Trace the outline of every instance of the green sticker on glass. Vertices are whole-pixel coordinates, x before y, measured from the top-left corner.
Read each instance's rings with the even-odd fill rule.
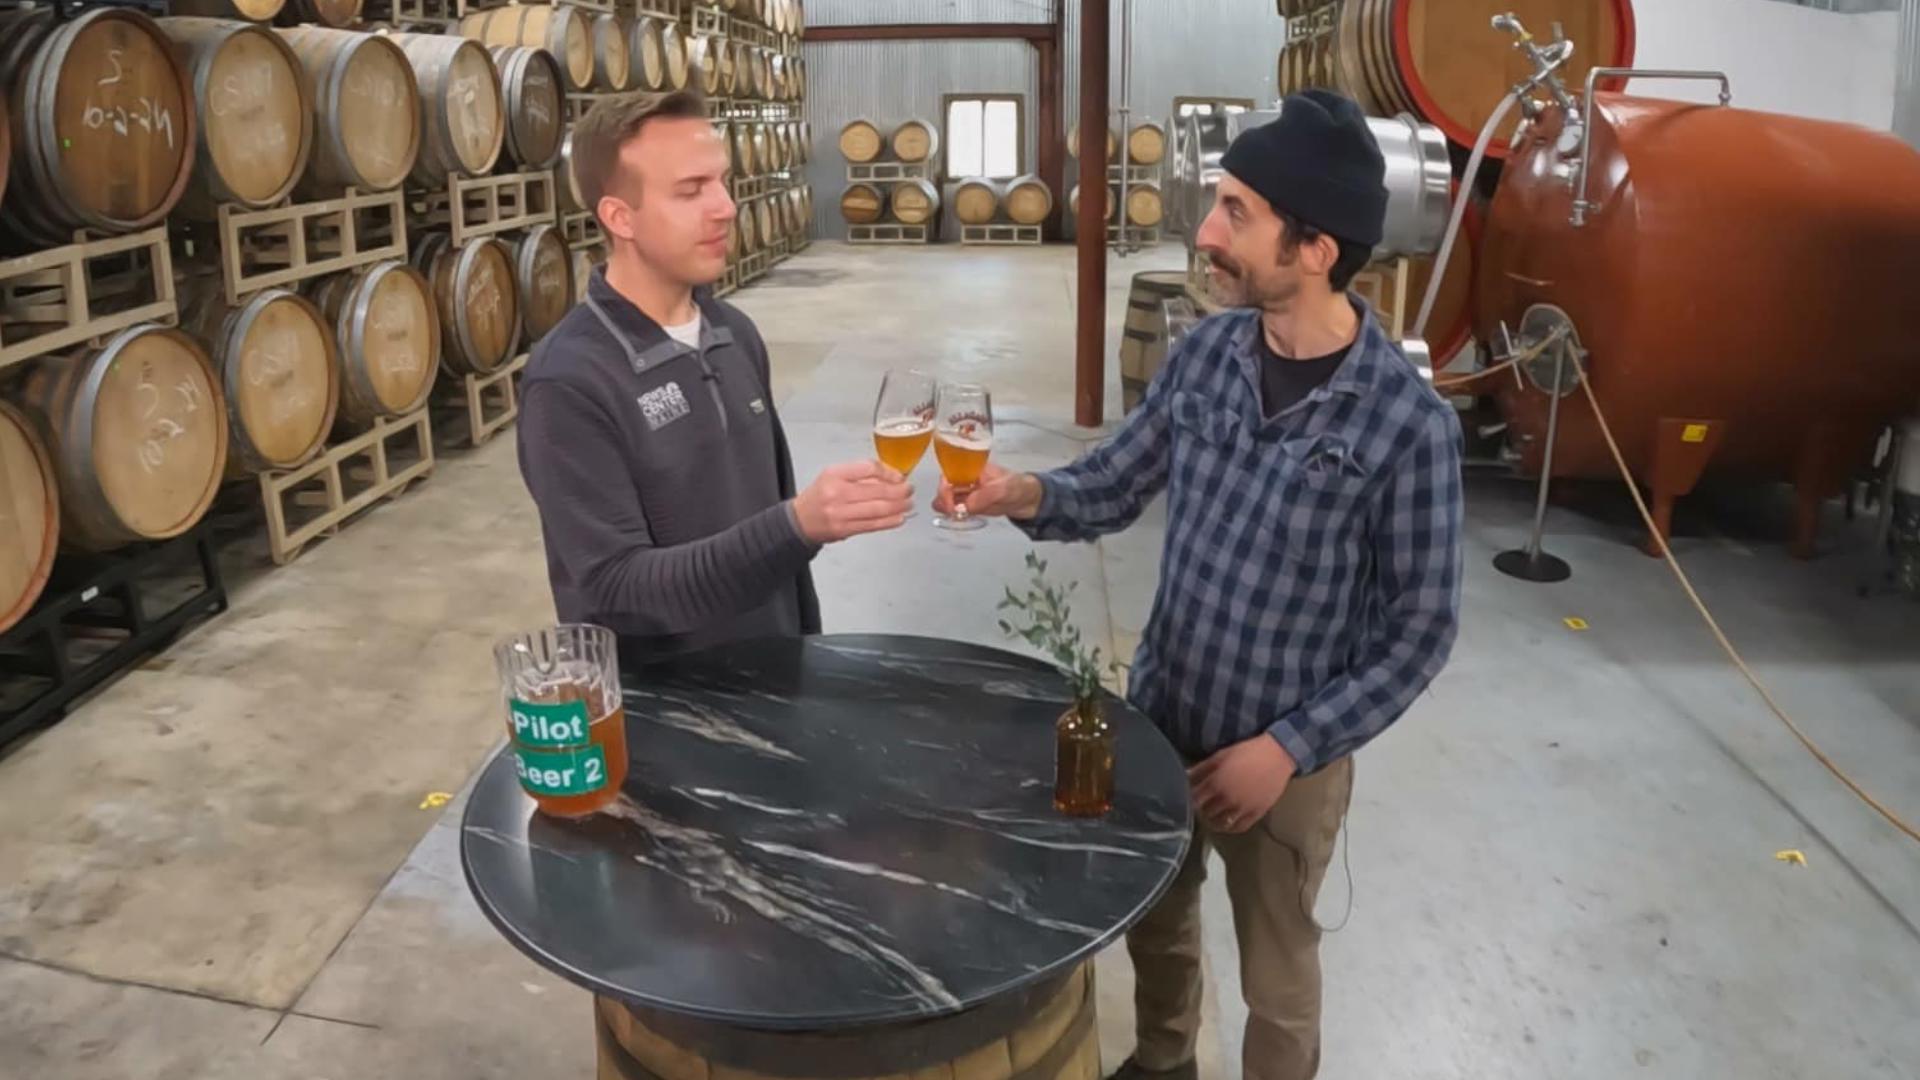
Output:
[[[585,748],[555,752],[540,752],[516,747],[515,752],[517,772],[525,790],[535,795],[558,796],[582,795],[604,789],[609,779],[603,746],[592,745]]]
[[[539,704],[513,700],[510,705],[514,741],[520,747],[548,748],[582,746],[589,742],[589,718],[587,705],[583,700],[553,704]]]

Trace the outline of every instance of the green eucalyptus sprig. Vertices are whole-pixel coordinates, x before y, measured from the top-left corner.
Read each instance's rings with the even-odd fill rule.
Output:
[[[1020,612],[1020,623],[1001,618],[999,625],[1004,634],[1024,640],[1050,658],[1071,686],[1077,707],[1092,705],[1102,690],[1102,676],[1125,666],[1119,663],[1104,663],[1099,646],[1087,647],[1079,628],[1072,623],[1069,601],[1077,582],[1061,587],[1047,580],[1047,563],[1030,551],[1024,559],[1031,575],[1030,588],[1022,595],[1008,587],[997,610]]]

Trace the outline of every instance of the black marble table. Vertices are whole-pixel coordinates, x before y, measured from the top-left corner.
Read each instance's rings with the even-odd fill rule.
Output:
[[[1115,807],[1104,819],[1070,819],[1052,809],[1053,729],[1068,700],[1063,680],[1048,667],[1012,653],[932,639],[882,636],[830,636],[797,641],[756,641],[624,676],[630,767],[621,800],[606,814],[570,821],[539,815],[519,788],[509,751],[486,766],[465,812],[461,853],[468,881],[482,909],[508,939],[545,967],[605,997],[690,1020],[768,1031],[835,1031],[957,1014],[1068,973],[1138,920],[1167,887],[1189,843],[1190,813],[1184,766],[1148,721],[1116,699],[1108,710],[1118,735]]]

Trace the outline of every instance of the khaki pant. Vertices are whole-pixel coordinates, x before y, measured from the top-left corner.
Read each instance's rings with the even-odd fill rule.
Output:
[[[1317,1073],[1320,1055],[1321,974],[1319,962],[1320,929],[1311,913],[1352,795],[1353,764],[1345,757],[1312,776],[1295,778],[1262,824],[1239,835],[1216,834],[1196,822],[1193,846],[1166,896],[1127,936],[1136,975],[1137,1063],[1150,1070],[1172,1069],[1194,1061],[1202,1004],[1202,955],[1199,901],[1209,847],[1218,852],[1225,867],[1238,944],[1242,989],[1249,1012],[1243,1050],[1242,1080],[1307,1080]]]

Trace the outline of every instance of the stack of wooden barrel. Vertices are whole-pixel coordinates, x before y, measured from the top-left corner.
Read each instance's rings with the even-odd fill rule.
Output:
[[[867,230],[867,226],[905,225],[907,238],[932,239],[941,207],[938,127],[917,117],[885,128],[873,121],[859,118],[843,126],[837,142],[848,169],[848,185],[840,197],[841,215],[850,227],[849,240],[864,243],[879,235],[895,237],[894,230]]]
[[[438,376],[496,372],[560,319],[572,303],[571,262],[559,230],[550,224],[454,246],[444,226],[407,220],[423,195],[467,177],[551,169],[561,153],[567,70],[545,46],[366,27],[358,0],[172,0],[173,16],[156,19],[126,7],[85,8],[65,18],[45,7],[0,12],[0,528],[0,632],[32,608],[60,548],[93,553],[182,535],[199,523],[223,482],[298,469],[332,445],[423,409]],[[391,257],[356,261],[352,253],[385,249]]]
[[[798,52],[805,19],[797,0],[735,0],[721,5],[723,17],[716,21],[709,15],[693,24],[701,59],[695,66],[718,103],[714,111],[716,129],[728,145],[738,214],[730,239],[730,264],[726,288],[750,284],[774,264],[805,245],[811,232],[812,192],[801,171],[811,158],[812,126],[801,118],[807,89],[805,62]]]
[[[1355,99],[1373,116],[1411,115],[1442,130],[1457,149],[1457,168],[1508,89],[1533,73],[1509,34],[1490,28],[1493,16],[1514,13],[1529,30],[1544,37],[1558,28],[1577,45],[1561,76],[1570,87],[1583,88],[1588,71],[1597,66],[1629,66],[1634,52],[1634,19],[1631,0],[1277,0],[1278,14],[1289,21],[1288,44],[1277,60],[1277,87],[1281,96],[1311,88],[1334,89]],[[1436,370],[1453,360],[1469,341],[1480,233],[1478,208],[1469,211],[1462,236],[1443,271],[1443,285],[1425,334]],[[1516,109],[1490,143],[1490,171],[1496,175],[1521,114]],[[1409,295],[1416,305],[1436,268],[1431,257],[1411,259]]]
[[[1168,145],[1166,128],[1157,122],[1146,121],[1131,125],[1124,140],[1113,130],[1106,132],[1107,189],[1104,193],[1104,217],[1111,227],[1120,227],[1119,210],[1124,204],[1124,225],[1130,230],[1141,232],[1157,230],[1166,215],[1161,175]],[[1068,151],[1071,158],[1080,159],[1084,148],[1078,126],[1069,131]],[[1081,196],[1080,185],[1076,184],[1069,190],[1069,212],[1077,217]]]

